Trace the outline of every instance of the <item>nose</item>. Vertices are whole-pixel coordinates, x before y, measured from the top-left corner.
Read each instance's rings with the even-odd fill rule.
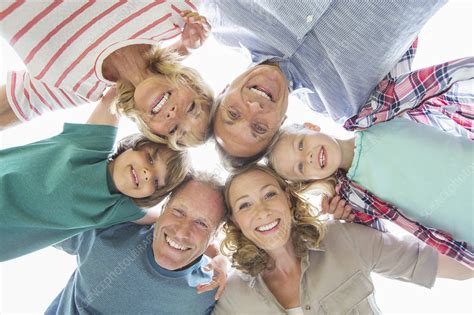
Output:
[[[153,176],[152,171],[148,170],[147,168],[143,168],[143,177],[146,183],[147,182],[150,180],[151,180],[152,176]]]
[[[166,117],[167,119],[171,119],[175,117],[176,115],[176,105],[172,105],[168,112]]]
[[[306,163],[308,164],[312,164],[313,160],[313,153],[314,152],[310,151],[306,154]]]
[[[177,239],[178,240],[184,240],[189,238],[191,229],[190,222],[186,220],[183,220],[176,225],[175,232],[175,236]]]
[[[258,206],[258,217],[259,219],[263,219],[267,217],[271,214],[271,212],[264,204],[260,204],[262,205]]]
[[[263,111],[263,104],[257,101],[247,101],[248,108],[249,108],[252,113],[257,113]]]

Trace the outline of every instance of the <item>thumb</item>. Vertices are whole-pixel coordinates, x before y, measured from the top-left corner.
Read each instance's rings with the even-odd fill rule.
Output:
[[[203,267],[203,270],[207,272],[209,272],[213,270],[214,268],[213,264],[211,263],[213,262],[210,263]]]

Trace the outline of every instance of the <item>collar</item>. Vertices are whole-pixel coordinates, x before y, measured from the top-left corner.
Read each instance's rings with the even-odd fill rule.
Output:
[[[154,254],[152,246],[153,242],[148,244],[147,253],[147,257],[150,264],[153,269],[162,276],[169,278],[181,278],[186,276],[203,265],[204,259],[204,255],[202,255],[190,266],[185,269],[180,269],[179,271],[169,270],[162,267],[157,263],[154,257]]]

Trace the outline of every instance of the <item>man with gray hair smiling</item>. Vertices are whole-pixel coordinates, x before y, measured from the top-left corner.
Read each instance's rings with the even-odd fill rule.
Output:
[[[130,222],[103,229],[93,230],[81,233],[54,246],[77,257],[77,267],[66,286],[47,309],[45,314],[153,314],[209,314],[223,289],[219,288],[216,294],[217,279],[226,281],[222,271],[217,271],[225,258],[221,256],[212,261],[204,253],[214,237],[226,214],[221,185],[213,176],[205,173],[195,173],[186,178],[184,182],[172,192],[163,207],[162,212],[154,225],[140,225]]]

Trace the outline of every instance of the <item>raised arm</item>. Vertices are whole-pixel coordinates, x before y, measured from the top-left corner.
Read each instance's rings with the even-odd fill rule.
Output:
[[[112,104],[115,102],[117,94],[115,87],[111,87],[108,91],[102,98],[92,113],[87,122],[89,124],[91,124],[117,126],[119,119],[116,114],[112,113],[111,108]]]

